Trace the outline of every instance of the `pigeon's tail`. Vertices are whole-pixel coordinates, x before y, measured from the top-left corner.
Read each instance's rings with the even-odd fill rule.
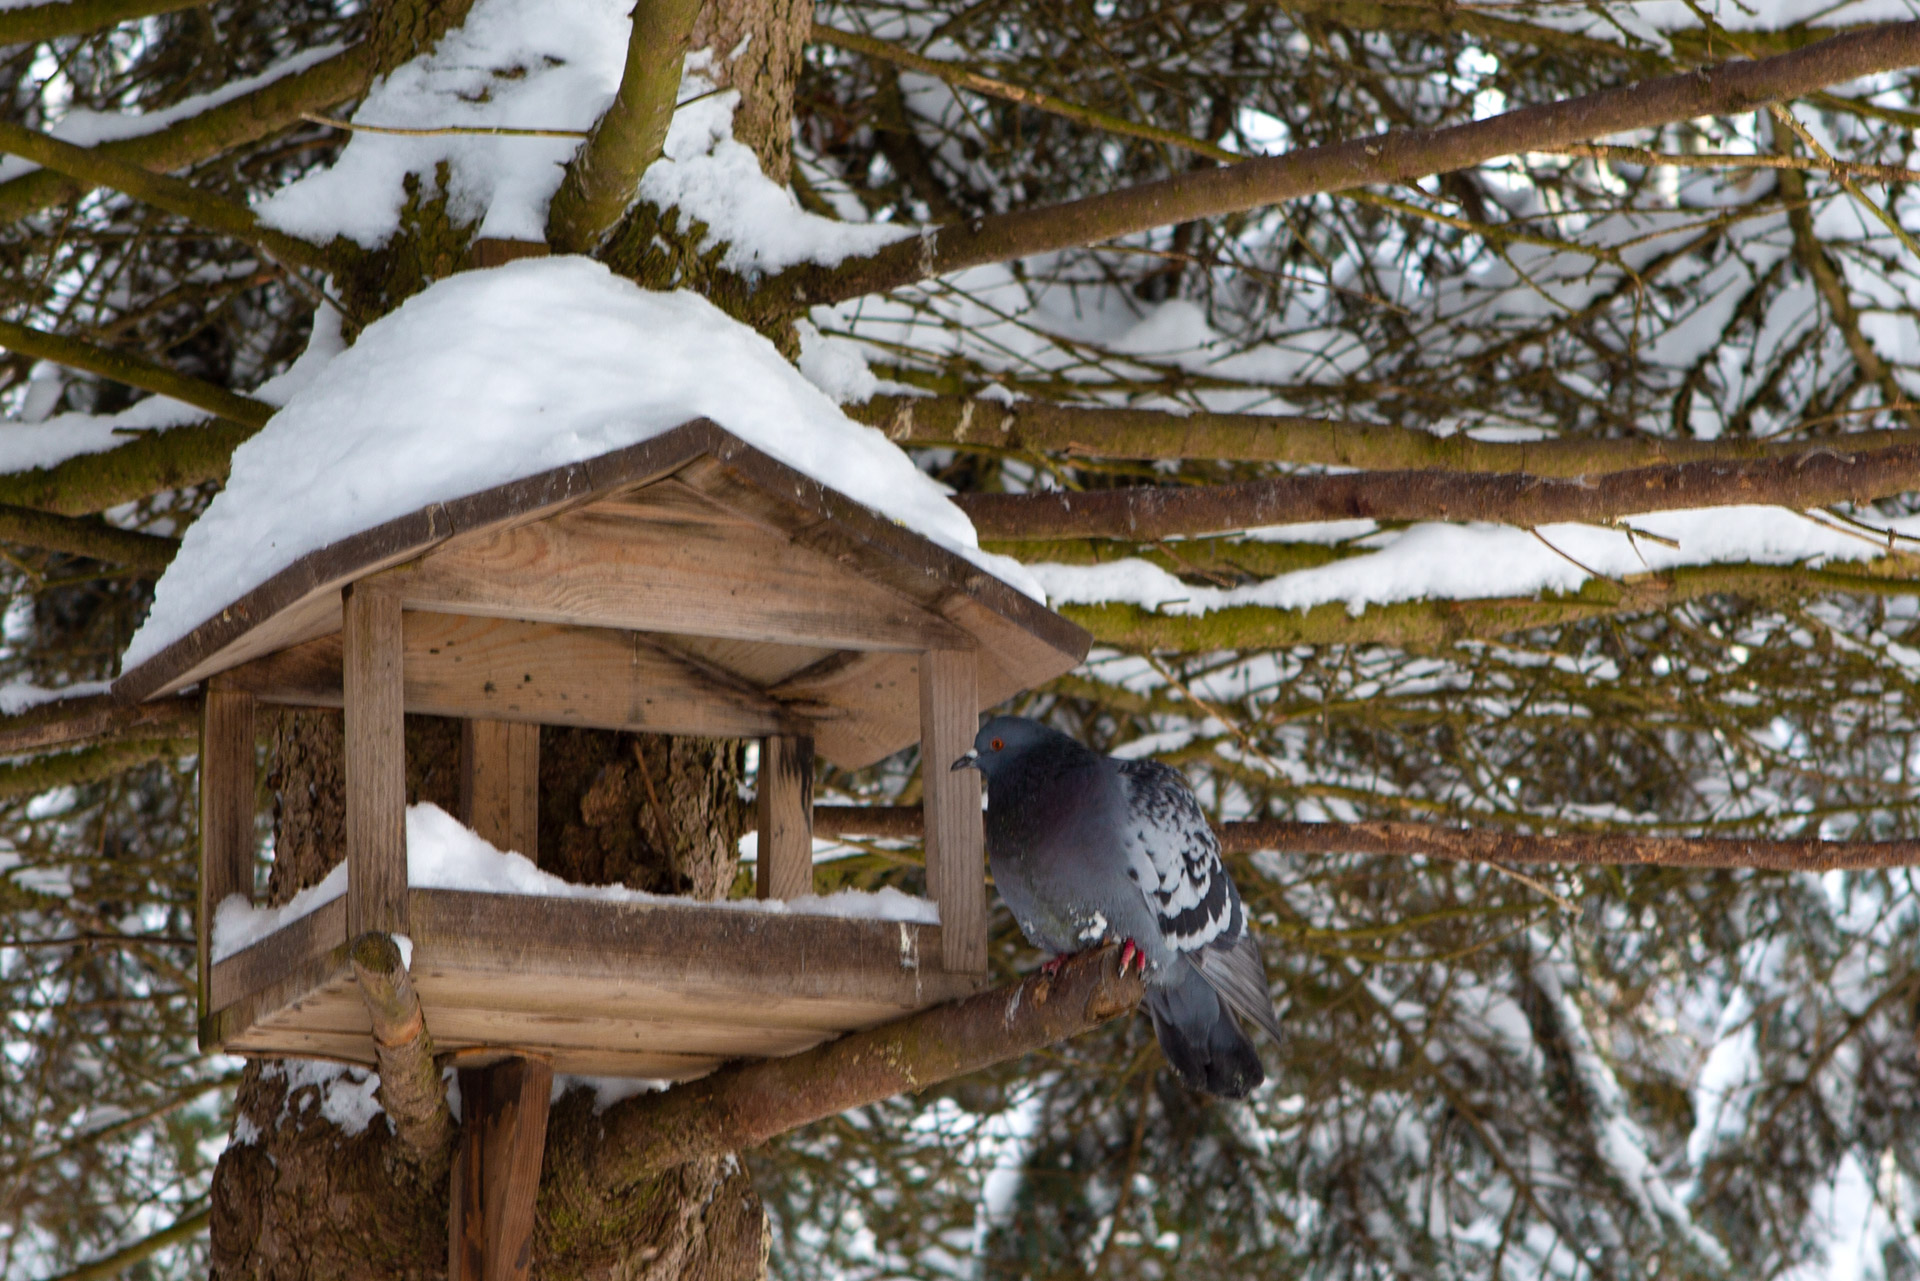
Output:
[[[1181,961],[1176,963],[1181,976],[1165,986],[1149,986],[1145,1001],[1163,1052],[1183,1081],[1192,1089],[1232,1099],[1243,1098],[1266,1078],[1254,1048],[1229,1009],[1196,967]]]

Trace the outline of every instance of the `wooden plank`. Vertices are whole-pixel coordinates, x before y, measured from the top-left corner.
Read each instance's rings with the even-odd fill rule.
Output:
[[[538,850],[539,725],[492,720],[465,719],[462,724],[460,808],[462,821],[498,848],[535,858]]]
[[[601,985],[609,1000],[628,1001],[635,1012],[688,1013],[720,1021],[807,1022],[830,1029],[881,1010],[907,1011],[977,990],[974,976],[948,974],[931,962],[941,954],[940,927],[906,922],[753,912],[700,904],[627,904],[416,888],[411,894],[414,981],[424,1000],[440,981],[468,983],[478,991],[497,984],[503,1006],[509,992],[524,991],[516,1000],[557,1002],[573,991]]]
[[[358,583],[347,590],[344,601],[343,645],[345,836],[349,880],[347,915],[349,937],[369,931],[406,934],[408,914],[405,826],[406,787],[401,599],[381,583]]]
[[[553,1072],[549,1062],[520,1056],[482,1068],[461,1070],[462,1131],[452,1170],[449,1227],[449,1281],[524,1281],[529,1277],[536,1197],[543,1158]]]
[[[354,983],[345,942],[324,953],[299,962],[283,975],[232,1000],[199,1021],[199,1047],[209,1052],[220,1051],[268,1020],[284,1018],[297,1023],[302,1007],[328,988]]]
[[[285,978],[310,963],[347,944],[346,899],[337,897],[254,944],[213,964],[209,983],[211,1008],[222,1009]]]
[[[556,1073],[600,1077],[622,1077],[682,1081],[704,1076],[725,1060],[719,1057],[613,1051],[561,1049],[555,1052],[551,1062]],[[259,1028],[227,1046],[226,1052],[252,1058],[300,1057],[335,1060],[373,1067],[377,1065],[369,1035],[317,1032],[298,1029]],[[449,1051],[475,1050],[479,1047],[440,1044],[436,1046]]]
[[[951,972],[984,975],[986,968],[986,918],[984,840],[978,773],[972,770],[952,771],[949,765],[970,749],[979,724],[974,653],[936,650],[921,654],[919,672],[922,748],[921,758],[928,892],[940,904],[944,967]]]
[[[790,709],[752,686],[634,633],[425,612],[405,615],[405,700],[410,713],[716,737],[756,737],[769,733],[802,731],[808,723],[804,709]],[[307,706],[341,706],[341,639],[334,635],[255,661],[228,674],[236,687],[248,689],[262,702]]]
[[[470,983],[442,980],[413,986],[440,1052],[464,1046],[507,1046],[545,1053],[578,1050],[614,1053],[668,1053],[711,1057],[774,1056],[798,1052],[838,1032],[840,1028],[797,1027],[771,1023],[727,1023],[711,1017],[711,1010],[672,1017],[645,1014],[616,999],[590,1000],[548,979],[548,991],[566,990],[563,1000],[545,1003],[519,999],[529,994],[525,984],[504,992]],[[296,1027],[305,1032],[367,1036],[372,1029],[364,998],[356,1005],[352,991],[330,989],[312,994],[295,1013],[270,1015],[257,1027]],[[884,1010],[868,1018],[881,1022],[899,1015],[898,1011]]]
[[[962,648],[973,643],[963,630],[911,601],[862,578],[834,560],[747,525],[635,520],[628,505],[593,507],[455,542],[389,574],[401,584],[408,608],[665,633],[862,649]]]
[[[221,1003],[213,995],[212,934],[217,907],[234,894],[253,899],[254,830],[256,781],[254,701],[250,694],[234,691],[216,679],[203,696],[199,751],[200,872],[196,918],[199,1016],[204,1017]]]
[[[756,895],[762,899],[792,899],[813,893],[812,832],[813,743],[810,737],[777,735],[761,739],[756,793],[757,831]]]

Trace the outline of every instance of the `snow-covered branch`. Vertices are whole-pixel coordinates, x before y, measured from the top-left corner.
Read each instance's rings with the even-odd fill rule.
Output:
[[[768,283],[765,294],[776,307],[800,307],[844,301],[972,267],[1105,242],[1144,231],[1301,198],[1467,169],[1503,156],[1533,152],[1695,118],[1738,114],[1865,76],[1920,65],[1920,21],[1883,25],[1835,37],[1777,57],[1735,62],[1522,109],[1447,128],[1394,131],[1150,182],[1066,203],[1016,211],[940,228],[830,269],[794,267]]]

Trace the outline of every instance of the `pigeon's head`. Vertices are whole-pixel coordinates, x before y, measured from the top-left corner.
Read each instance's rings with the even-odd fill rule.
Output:
[[[974,741],[974,748],[952,763],[951,770],[977,768],[990,782],[999,771],[1007,769],[1031,751],[1064,736],[1034,720],[1013,716],[996,716],[981,727]]]

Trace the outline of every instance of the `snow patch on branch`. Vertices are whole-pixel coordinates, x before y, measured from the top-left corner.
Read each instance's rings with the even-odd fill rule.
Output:
[[[1147,560],[1131,559],[1090,566],[1043,563],[1027,567],[1055,603],[1127,603],[1173,615],[1198,615],[1243,606],[1299,610],[1340,602],[1356,617],[1369,607],[1422,599],[1482,599],[1577,591],[1596,574],[1612,578],[1707,564],[1791,565],[1874,560],[1886,552],[1885,541],[1777,507],[1735,506],[1632,516],[1630,525],[1679,544],[1675,547],[1614,529],[1581,524],[1541,525],[1538,534],[1504,525],[1423,523],[1380,537],[1373,552],[1231,589],[1191,585]],[[1890,522],[1899,533],[1920,532],[1920,517]]]

